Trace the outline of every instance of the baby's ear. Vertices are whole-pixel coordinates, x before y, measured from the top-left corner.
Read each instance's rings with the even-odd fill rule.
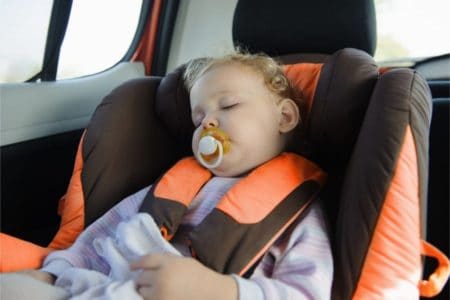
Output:
[[[283,98],[278,104],[281,114],[279,129],[281,133],[286,133],[292,130],[296,127],[300,120],[300,116],[299,109],[297,105],[292,99],[288,98]]]

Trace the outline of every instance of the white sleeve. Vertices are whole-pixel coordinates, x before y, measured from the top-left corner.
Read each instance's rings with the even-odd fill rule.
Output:
[[[105,273],[109,272],[109,266],[96,252],[93,246],[93,241],[98,238],[114,237],[116,232],[116,228],[119,223],[130,218],[131,216],[136,215],[137,211],[149,188],[147,187],[121,201],[83,231],[71,247],[64,250],[60,250],[52,252],[45,259],[42,270],[50,273],[58,277],[63,271],[69,267],[85,268]]]
[[[324,214],[317,200],[304,219],[294,226],[292,230],[279,239],[270,249],[256,268],[252,276],[248,280],[233,274],[233,276],[237,283],[239,292],[239,300],[280,299],[280,300],[293,299],[330,299],[333,274],[333,265],[331,249]]]

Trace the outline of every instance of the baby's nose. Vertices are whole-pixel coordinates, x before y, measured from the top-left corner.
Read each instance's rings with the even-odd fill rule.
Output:
[[[203,128],[208,129],[206,128],[211,128],[216,127],[216,129],[219,125],[219,123],[217,119],[211,116],[207,116],[203,119],[202,124]]]

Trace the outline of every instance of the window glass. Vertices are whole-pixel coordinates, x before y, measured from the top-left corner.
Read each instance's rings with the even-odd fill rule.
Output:
[[[36,74],[41,70],[43,60],[48,27],[52,8],[53,0],[0,0],[0,83],[11,82],[22,82],[27,80]]]
[[[450,19],[448,16],[450,9],[450,0],[375,0],[376,11],[377,15],[377,28],[378,34],[377,49],[375,55],[375,59],[381,63],[389,64],[389,62],[402,63],[408,65],[412,63],[426,58],[443,54],[450,53],[450,37],[449,39]]]
[[[125,55],[131,44],[137,28],[141,8],[142,0],[74,0],[72,6],[71,15],[69,21],[67,30],[61,50],[57,75],[58,79],[72,78],[91,74],[102,71],[114,65]]]

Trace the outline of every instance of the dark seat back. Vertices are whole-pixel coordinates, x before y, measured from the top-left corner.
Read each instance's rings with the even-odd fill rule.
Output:
[[[326,202],[333,229],[333,243],[335,263],[335,280],[333,288],[333,299],[345,299],[362,297],[371,298],[370,291],[388,297],[388,285],[409,287],[413,297],[419,295],[416,286],[420,277],[411,275],[420,273],[420,237],[425,238],[426,226],[428,179],[428,136],[431,113],[431,99],[428,86],[421,76],[409,69],[390,71],[370,79],[364,87],[367,94],[349,104],[344,94],[332,100],[331,91],[342,93],[336,86],[356,78],[364,78],[376,64],[368,62],[364,70],[345,63],[320,78],[329,85],[328,89],[318,86],[309,118],[307,135],[314,159],[329,172],[329,183],[322,195]],[[240,0],[236,8],[233,29],[233,37],[236,45],[254,52],[264,52],[277,57],[284,62],[326,62],[329,67],[330,54],[347,47],[356,48],[373,55],[376,47],[376,28],[374,4],[372,0],[320,1],[262,1]],[[401,247],[409,249],[415,262],[405,269],[392,267],[408,255]],[[404,224],[408,218],[404,211],[417,215],[416,220],[408,225]],[[396,202],[401,213],[390,215],[391,202]],[[392,197],[394,185],[399,185],[402,196]],[[408,160],[413,160],[412,173],[404,169]],[[408,232],[407,226],[417,226],[416,232]],[[376,255],[377,250],[386,258],[385,263]],[[404,240],[391,238],[393,236],[411,236]],[[398,182],[400,174],[410,174]],[[376,248],[377,243],[384,244],[383,248]],[[355,87],[345,85],[349,90]],[[392,280],[387,286],[385,280]],[[331,76],[327,81],[324,76]]]

